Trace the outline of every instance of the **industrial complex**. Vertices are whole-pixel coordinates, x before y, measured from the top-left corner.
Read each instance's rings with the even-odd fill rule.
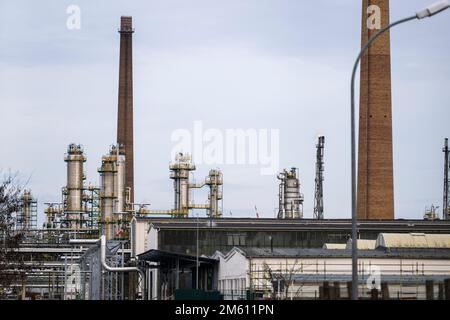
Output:
[[[7,285],[0,282],[0,297],[7,299],[90,300],[175,300],[179,299],[238,300],[351,299],[352,263],[351,244],[356,240],[358,251],[358,294],[361,299],[450,299],[450,233],[449,146],[446,138],[443,149],[443,194],[442,215],[431,209],[421,220],[395,219],[394,207],[390,37],[388,31],[362,56],[361,69],[357,195],[358,239],[352,239],[352,224],[350,219],[330,219],[325,212],[323,182],[326,176],[326,137],[319,136],[316,142],[315,188],[313,218],[304,218],[301,169],[293,166],[283,170],[273,178],[274,190],[278,184],[276,218],[230,218],[223,215],[223,200],[226,196],[226,178],[221,170],[212,167],[200,182],[192,180],[192,174],[196,169],[195,159],[188,153],[180,151],[167,168],[167,179],[173,180],[173,202],[155,210],[135,197],[134,175],[133,106],[133,25],[131,16],[122,16],[120,22],[120,45],[117,120],[117,136],[113,145],[105,147],[105,154],[98,162],[98,185],[86,184],[85,163],[96,159],[88,159],[82,144],[69,143],[64,158],[67,169],[66,184],[53,192],[57,201],[43,204],[44,210],[38,211],[38,201],[31,190],[22,190],[19,207],[14,217],[14,232],[22,235],[20,243],[6,251],[15,260],[1,270],[3,277],[12,276]],[[363,0],[362,44],[376,32],[367,28],[368,6],[378,5],[384,17],[389,17],[389,0]],[[193,195],[203,189],[207,195],[204,200]],[[45,216],[45,224],[38,225],[38,215]],[[389,25],[389,19],[382,19],[382,27]],[[204,211],[201,218],[193,213]]]

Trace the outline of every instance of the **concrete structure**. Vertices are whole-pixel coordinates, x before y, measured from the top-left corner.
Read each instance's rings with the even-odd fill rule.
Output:
[[[120,53],[118,107],[117,138],[117,144],[120,146],[124,146],[126,158],[126,187],[130,188],[129,195],[131,203],[134,203],[134,162],[133,139],[133,84],[132,61],[132,35],[134,31],[132,27],[132,17],[122,16],[121,19],[121,26],[119,31],[120,35]]]
[[[359,220],[381,219],[390,220],[394,218],[393,164],[391,86],[390,32],[388,30],[373,44],[362,58],[361,65],[361,72],[359,126],[358,177],[357,198],[357,212]],[[389,24],[389,0],[363,0],[362,27],[362,44],[366,43],[373,34]]]

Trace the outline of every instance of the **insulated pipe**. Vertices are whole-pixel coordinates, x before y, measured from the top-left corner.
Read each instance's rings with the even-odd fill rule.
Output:
[[[112,267],[106,264],[106,236],[102,234],[101,239],[101,263],[104,269],[110,272],[138,272],[140,276],[140,280],[139,291],[141,295],[141,297],[144,297],[142,287],[143,282],[144,284],[145,275],[143,271],[136,267]]]

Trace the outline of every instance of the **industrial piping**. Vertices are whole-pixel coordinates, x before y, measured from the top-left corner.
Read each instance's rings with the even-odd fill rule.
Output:
[[[142,298],[143,297],[144,297],[142,286],[145,280],[145,275],[143,271],[136,267],[112,267],[106,264],[106,236],[102,235],[100,239],[101,239],[100,247],[101,253],[101,263],[104,269],[111,272],[138,272],[140,276],[139,292]]]

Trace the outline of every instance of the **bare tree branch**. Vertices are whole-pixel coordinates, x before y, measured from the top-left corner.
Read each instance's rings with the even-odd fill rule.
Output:
[[[25,277],[25,271],[24,264],[17,250],[23,237],[23,233],[15,231],[15,217],[21,209],[22,204],[21,200],[22,188],[18,182],[18,174],[7,173],[9,174],[4,174],[0,186],[0,299],[13,292],[11,285],[18,282],[23,282]],[[0,170],[0,175],[2,174]]]

